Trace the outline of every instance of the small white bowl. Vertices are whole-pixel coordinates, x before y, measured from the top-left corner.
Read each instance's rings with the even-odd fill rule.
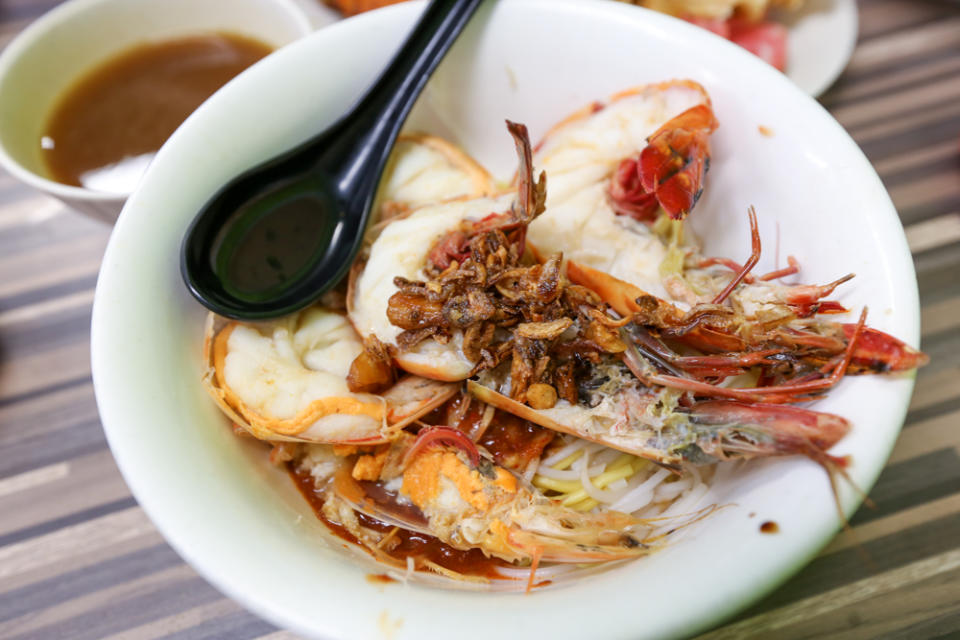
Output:
[[[177,266],[183,232],[202,203],[231,176],[323,129],[343,112],[384,66],[425,5],[404,3],[329,26],[244,72],[193,114],[163,147],[118,220],[103,262],[91,321],[93,378],[102,422],[116,461],[137,500],[173,547],[215,586],[264,618],[311,638],[356,638],[661,638],[692,635],[758,599],[799,569],[837,530],[839,523],[825,472],[802,456],[748,463],[714,485],[707,501],[727,505],[663,551],[578,582],[525,595],[372,583],[366,574],[384,571],[361,563],[325,537],[323,527],[285,473],[268,464],[263,446],[237,437],[200,386],[204,312],[186,292]],[[871,325],[916,345],[919,337],[918,297],[913,265],[895,209],[871,165],[835,120],[784,76],[742,49],[681,21],[626,5],[575,0],[514,0],[486,3],[439,68],[411,117],[408,127],[451,137],[501,178],[509,178],[515,167],[514,149],[503,119],[528,123],[533,140],[569,112],[628,87],[682,76],[701,81],[710,92],[720,125],[712,138],[713,157],[704,196],[691,218],[709,254],[742,260],[751,252],[746,207],[756,205],[765,247],[758,272],[771,270],[789,254],[800,260],[804,282],[827,282],[854,270],[858,275],[838,296],[852,310],[869,304]],[[867,491],[884,465],[902,423],[913,384],[913,376],[848,378],[814,408],[847,416],[854,428],[830,453],[853,456],[849,475]],[[843,506],[849,514],[860,500],[846,485],[840,487]],[[781,532],[767,536],[757,529],[765,519],[777,522]]]
[[[211,32],[227,32],[249,36],[277,49],[311,32],[312,26],[303,11],[290,0],[86,0],[72,0],[61,5],[36,21],[15,38],[0,55],[0,164],[18,179],[92,217],[111,223],[115,221],[128,195],[106,193],[60,183],[51,179],[41,157],[40,139],[54,103],[71,84],[100,63],[129,48],[143,43]]]

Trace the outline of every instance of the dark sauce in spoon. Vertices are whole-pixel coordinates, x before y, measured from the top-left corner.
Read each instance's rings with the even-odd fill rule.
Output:
[[[322,251],[336,231],[330,215],[332,204],[321,199],[318,194],[282,193],[277,197],[271,197],[270,202],[254,201],[243,206],[231,216],[214,245],[212,258],[214,270],[232,296],[251,301],[259,301],[285,285],[302,277],[322,256]]]

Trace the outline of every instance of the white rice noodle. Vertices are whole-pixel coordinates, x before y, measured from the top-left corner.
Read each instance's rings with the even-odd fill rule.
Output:
[[[660,502],[673,500],[682,493],[694,487],[695,481],[692,476],[685,476],[673,482],[663,482],[657,487],[654,495],[656,502]]]
[[[528,483],[532,482],[533,478],[538,472],[541,466],[541,463],[539,459],[536,459],[531,461],[527,468],[523,473],[524,480]]]
[[[621,478],[614,481],[608,484],[607,489],[610,490],[617,490],[626,489],[630,488],[628,483],[625,479]]]
[[[706,483],[702,482],[697,474],[694,486],[684,495],[673,503],[661,513],[659,517],[668,519],[653,531],[653,535],[662,535],[679,528],[683,530],[681,526],[687,519],[696,518],[698,514],[698,504],[710,488]]]
[[[536,577],[537,581],[555,577],[573,571],[577,569],[577,565],[571,564],[558,563],[556,564],[541,564],[536,571]],[[530,567],[497,567],[497,572],[506,578],[512,580],[528,580],[530,573]]]
[[[630,490],[611,505],[612,509],[628,513],[634,512],[648,505],[653,500],[655,488],[671,473],[669,470],[661,468],[640,484]]]
[[[541,461],[541,466],[551,467],[556,464],[579,451],[591,453],[609,449],[603,445],[572,437],[572,441]]]
[[[415,562],[413,556],[407,556],[406,561],[406,570],[404,576],[403,582],[406,586],[409,582],[409,581],[415,570]]]
[[[541,464],[541,468],[551,467],[571,455],[584,446],[586,442],[582,440],[575,440],[575,441],[562,447],[554,453],[547,457],[542,459]]]
[[[624,491],[613,491],[596,487],[593,482],[589,473],[589,468],[588,463],[590,454],[585,452],[584,456],[576,461],[580,463],[580,479],[581,485],[586,494],[598,502],[610,504],[615,502],[623,495]],[[604,469],[608,463],[604,463],[603,465]]]
[[[579,458],[570,469],[561,470],[546,466],[545,464],[541,464],[537,472],[541,476],[559,480],[578,480],[581,476],[581,467],[576,463],[580,461]],[[588,470],[589,477],[594,477],[604,472],[606,468],[606,463],[601,464],[594,464]]]

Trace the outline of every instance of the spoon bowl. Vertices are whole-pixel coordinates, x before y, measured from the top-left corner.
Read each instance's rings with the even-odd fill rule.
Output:
[[[313,303],[345,276],[363,241],[380,177],[404,121],[433,71],[483,0],[432,0],[389,65],[360,101],[331,127],[298,146],[251,169],[230,181],[203,206],[188,229],[181,248],[181,274],[192,295],[210,310],[229,318],[259,320],[290,314]]]

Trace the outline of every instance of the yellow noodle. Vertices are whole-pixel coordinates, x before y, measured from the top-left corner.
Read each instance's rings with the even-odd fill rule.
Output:
[[[568,456],[562,460],[554,464],[551,468],[558,470],[564,470],[568,468],[578,459],[583,455],[584,451],[583,449],[579,449]]]
[[[539,488],[544,489],[548,489],[562,493],[570,493],[579,490],[581,486],[580,480],[563,480],[546,477],[547,476],[536,475],[533,480],[533,484]]]
[[[600,503],[594,499],[588,497],[587,499],[579,502],[573,505],[568,505],[573,509],[579,511],[589,511],[594,508],[598,506]]]

